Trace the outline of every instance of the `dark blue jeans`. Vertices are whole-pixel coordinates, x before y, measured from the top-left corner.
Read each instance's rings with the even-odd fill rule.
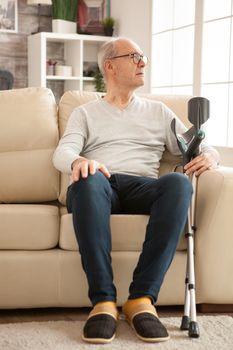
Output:
[[[93,305],[101,301],[116,301],[116,289],[113,283],[113,273],[111,263],[111,243],[110,214],[146,214],[150,215],[145,234],[145,239],[138,262],[133,274],[133,279],[129,289],[129,299],[147,295],[156,302],[160,288],[167,270],[174,256],[178,242],[186,221],[188,209],[192,193],[191,183],[185,175],[177,173],[171,173],[163,176],[158,179],[120,174],[113,174],[109,180],[100,171],[94,175],[90,175],[85,179],[81,179],[69,186],[67,194],[67,204],[68,212],[72,213],[74,228],[82,260],[82,264],[87,277],[89,288],[89,297]]]

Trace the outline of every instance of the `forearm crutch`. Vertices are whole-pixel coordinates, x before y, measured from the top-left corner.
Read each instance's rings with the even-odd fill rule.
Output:
[[[195,219],[196,194],[197,190],[197,177],[193,174],[189,176],[189,178],[193,187],[193,194],[188,212],[187,225],[188,231],[185,236],[187,239],[187,262],[186,267],[185,290],[185,296],[184,313],[181,324],[181,330],[188,330],[189,337],[197,338],[200,336],[199,325],[198,327],[196,312],[195,276],[194,259],[194,235],[196,230]],[[188,119],[193,125],[188,131],[181,135],[176,133],[176,120],[172,119],[171,127],[177,141],[177,143],[183,157],[183,173],[184,171],[184,166],[194,158],[199,155],[200,149],[200,145],[206,134],[201,130],[201,126],[209,117],[209,102],[207,99],[200,97],[195,97],[188,101]]]
[[[189,336],[192,337],[199,337],[200,333],[197,321],[196,310],[196,304],[195,281],[194,254],[194,235],[196,230],[195,221],[195,211],[196,199],[197,179],[195,175],[191,175],[190,180],[192,183],[193,189],[193,193],[190,205],[188,212],[187,227],[187,232],[185,236],[187,240],[187,260],[186,267],[185,290],[185,296],[184,313],[181,324],[180,329],[183,330],[188,330]]]

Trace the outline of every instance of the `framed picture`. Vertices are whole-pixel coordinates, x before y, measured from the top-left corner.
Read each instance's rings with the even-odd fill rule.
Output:
[[[18,21],[17,4],[17,0],[0,0],[0,32],[17,32],[18,30]]]
[[[110,0],[79,0],[78,3],[78,32],[80,33],[91,34],[99,34],[99,35],[103,34],[103,27],[101,22],[105,17],[110,16]]]

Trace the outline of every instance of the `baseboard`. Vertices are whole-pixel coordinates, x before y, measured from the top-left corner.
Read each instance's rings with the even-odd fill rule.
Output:
[[[233,304],[210,304],[205,303],[197,305],[197,308],[198,312],[205,313],[232,313],[233,311]]]

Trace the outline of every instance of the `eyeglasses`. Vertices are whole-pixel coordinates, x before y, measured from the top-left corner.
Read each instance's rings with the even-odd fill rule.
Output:
[[[130,53],[132,54],[128,54],[116,56],[109,58],[112,59],[113,59],[125,57],[129,57],[133,59],[133,61],[135,64],[139,64],[140,61],[144,61],[142,62],[146,65],[148,62],[148,57],[144,55],[142,55],[138,53]]]

